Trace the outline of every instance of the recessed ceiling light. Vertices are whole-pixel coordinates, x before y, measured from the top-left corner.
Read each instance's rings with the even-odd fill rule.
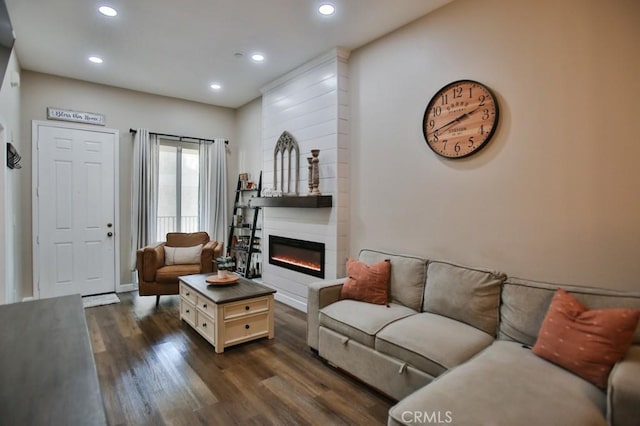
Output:
[[[117,15],[117,11],[113,8],[108,6],[102,6],[98,8],[99,12],[106,16],[113,17]]]
[[[103,63],[103,59],[97,56],[91,56],[87,59],[91,62],[96,64],[100,64]]]
[[[211,89],[216,90],[220,90],[222,86],[218,83],[212,83],[210,86]]]
[[[256,53],[251,56],[251,59],[256,62],[263,62],[265,59],[264,55],[263,55],[259,53]]]
[[[318,10],[320,14],[327,16],[334,14],[335,10],[335,6],[332,4],[328,3],[324,3],[319,6]]]

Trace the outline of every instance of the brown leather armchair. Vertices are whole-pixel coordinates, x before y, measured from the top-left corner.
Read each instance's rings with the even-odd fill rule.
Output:
[[[223,242],[211,241],[207,232],[181,233],[167,233],[166,241],[153,244],[137,250],[136,255],[136,262],[140,296],[156,295],[156,306],[158,306],[160,295],[168,295],[179,294],[179,276],[186,275],[213,272],[217,270],[213,260],[223,255]],[[181,264],[165,265],[165,247],[192,247],[203,243],[200,263],[192,264]]]

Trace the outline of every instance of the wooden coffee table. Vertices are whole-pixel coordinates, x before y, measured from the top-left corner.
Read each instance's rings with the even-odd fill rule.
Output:
[[[197,274],[193,275],[180,276],[180,318],[192,327],[214,346],[216,353],[222,353],[225,348],[241,343],[265,337],[274,338],[274,296],[275,290],[241,277],[237,283],[229,285],[211,285],[204,280],[211,274]]]

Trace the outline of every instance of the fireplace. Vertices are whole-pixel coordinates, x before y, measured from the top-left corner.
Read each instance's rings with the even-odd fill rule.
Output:
[[[269,263],[284,268],[321,278],[325,278],[325,244],[271,235],[269,237]]]

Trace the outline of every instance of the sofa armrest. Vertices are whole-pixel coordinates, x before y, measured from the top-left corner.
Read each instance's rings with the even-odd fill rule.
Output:
[[[204,245],[202,250],[201,259],[201,273],[208,273],[217,271],[217,267],[214,263],[213,260],[218,257],[221,257],[224,243],[213,240]]]
[[[308,288],[307,313],[307,342],[309,346],[318,351],[319,327],[319,311],[324,307],[339,300],[340,298],[340,290],[347,278],[340,278],[342,279],[321,281],[310,284]]]
[[[138,272],[139,281],[150,282],[154,282],[157,269],[163,266],[165,261],[164,256],[164,248],[165,242],[159,242],[139,249],[136,253],[136,265]]]
[[[610,374],[608,383],[607,396],[607,416],[608,424],[612,426],[628,426],[637,425],[640,418],[640,388],[637,383],[640,383],[640,345],[634,345],[629,350],[623,360],[615,364]]]

